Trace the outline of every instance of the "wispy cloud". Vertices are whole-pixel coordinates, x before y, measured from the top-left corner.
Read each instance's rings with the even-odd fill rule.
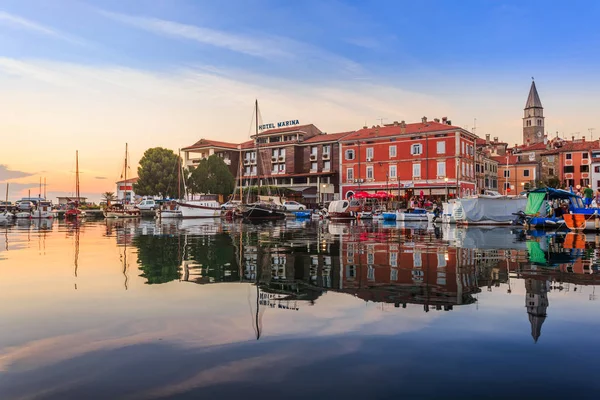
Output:
[[[283,57],[290,57],[293,55],[280,47],[277,42],[277,39],[267,37],[261,38],[254,38],[230,33],[204,27],[194,26],[166,20],[147,17],[131,16],[102,10],[98,10],[99,13],[114,20],[161,35],[187,39],[204,44],[227,49],[232,51],[262,58]]]
[[[102,10],[97,10],[100,14],[119,22],[160,35],[191,40],[203,44],[263,59],[268,59],[272,64],[305,65],[311,65],[311,70],[314,74],[316,65],[332,68],[336,73],[345,72],[353,74],[362,73],[362,68],[360,64],[347,58],[310,44],[281,36],[266,35],[247,32],[242,34],[229,32],[166,20],[148,17],[126,15]],[[301,59],[304,63],[293,63]]]
[[[8,166],[0,164],[0,181],[21,178],[33,175],[33,173],[30,173],[22,171],[14,170],[10,170]]]
[[[23,29],[40,34],[53,37],[59,39],[75,44],[84,45],[87,43],[80,39],[64,33],[57,30],[19,16],[5,12],[0,10],[0,24],[16,28]]]
[[[100,176],[98,176],[96,177],[94,178],[98,180],[104,180],[108,178],[106,177]]]

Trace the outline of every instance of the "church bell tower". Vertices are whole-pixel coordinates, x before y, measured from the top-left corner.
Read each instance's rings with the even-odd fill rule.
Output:
[[[543,107],[535,85],[535,81],[532,81],[531,87],[529,93],[524,111],[523,124],[523,144],[532,144],[539,143],[544,141],[544,122]]]

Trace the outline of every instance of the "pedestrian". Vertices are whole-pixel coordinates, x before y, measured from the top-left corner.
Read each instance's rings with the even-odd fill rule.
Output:
[[[583,194],[584,202],[585,206],[589,208],[591,206],[592,200],[594,196],[594,193],[590,186],[590,184],[583,189]]]

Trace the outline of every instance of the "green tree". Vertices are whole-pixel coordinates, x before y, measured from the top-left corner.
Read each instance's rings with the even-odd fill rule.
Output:
[[[178,191],[178,179],[179,157],[171,150],[159,147],[147,149],[139,162],[138,173],[138,181],[133,184],[133,189],[136,194],[144,196],[146,195],[153,196],[157,195],[163,197],[177,197]],[[183,194],[183,188],[181,190]]]
[[[561,186],[561,182],[559,178],[553,176],[546,179],[545,184],[547,187],[554,188],[560,188]]]
[[[232,193],[235,187],[235,178],[231,173],[228,167],[222,159],[216,155],[212,155],[206,159],[200,160],[196,168],[191,171],[188,187],[191,193],[204,193],[228,195]]]
[[[181,275],[180,266],[181,262],[180,258],[183,253],[183,241],[176,236],[164,236],[140,235],[133,238],[133,243],[138,252],[138,264],[140,265],[141,277],[145,278],[147,284],[160,284],[180,279]]]

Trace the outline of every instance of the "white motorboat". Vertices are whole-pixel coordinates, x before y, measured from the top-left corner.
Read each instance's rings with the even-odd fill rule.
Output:
[[[447,202],[443,203],[442,222],[443,223],[452,224],[456,224],[456,219],[454,215],[454,211],[456,206],[456,200],[452,199],[454,200],[450,200]]]
[[[407,222],[412,221],[423,221],[430,222],[434,219],[434,214],[424,209],[420,208],[413,208],[415,209],[410,209],[405,212],[396,211],[396,221],[403,221]]]
[[[0,213],[0,223],[5,222],[9,222],[13,220],[14,216],[13,214],[7,211],[3,211],[5,212]]]
[[[31,219],[32,217],[32,213],[28,211],[21,211],[14,214],[14,217],[17,219]]]
[[[193,201],[178,202],[179,209],[181,213],[182,218],[212,218],[219,217],[221,211],[220,204],[215,200],[191,200]]]
[[[527,198],[522,196],[511,196],[493,195],[481,195],[474,197],[457,199],[452,213],[458,225],[510,225],[515,218],[515,214],[525,209],[527,202]]]
[[[52,208],[52,204],[50,201],[40,200],[37,204],[36,208],[31,212],[31,217],[35,219],[50,219],[54,218],[55,214]]]

